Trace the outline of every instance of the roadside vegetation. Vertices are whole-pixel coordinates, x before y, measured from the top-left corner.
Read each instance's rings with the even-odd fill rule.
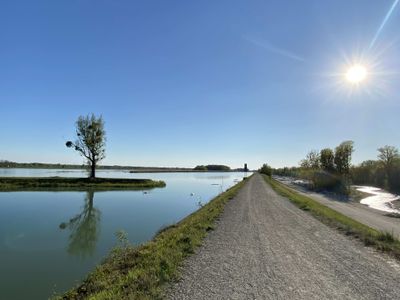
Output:
[[[222,212],[226,203],[234,196],[246,182],[242,181],[217,197],[178,223],[163,229],[150,241],[137,247],[130,245],[125,235],[121,233],[117,234],[121,243],[110,254],[79,286],[56,298],[57,299],[144,299],[162,299],[168,282],[175,280],[179,277],[179,269],[185,258],[193,253],[196,248],[200,246],[207,233],[214,228],[214,222]]]
[[[353,141],[344,141],[333,150],[329,148],[322,149],[321,151],[313,150],[308,153],[305,159],[300,162],[300,177],[304,178],[312,183],[312,189],[317,190],[325,190],[347,195],[350,193],[349,185],[350,181],[350,169],[352,154],[354,151],[354,145]]]
[[[274,175],[295,177],[305,180],[308,188],[318,191],[327,191],[343,195],[350,195],[351,172],[350,174],[352,153],[354,152],[354,143],[351,141],[345,141],[333,149],[325,148],[320,151],[316,150],[309,151],[304,159],[300,161],[300,166],[298,167],[272,169],[272,174]]]
[[[307,211],[323,223],[339,230],[345,234],[360,240],[367,246],[371,246],[380,251],[388,253],[398,259],[400,259],[400,241],[394,237],[392,233],[384,232],[380,232],[352,219],[330,208],[325,206],[314,200],[297,192],[290,188],[282,184],[268,176],[264,176],[265,181],[272,186],[275,191],[288,199],[301,209]]]
[[[166,184],[162,181],[155,181],[148,179],[131,179],[109,178],[79,178],[57,177],[0,177],[0,191],[24,191],[47,190],[85,190],[89,189],[98,190],[113,190],[117,189],[119,190],[123,189],[128,190],[148,188],[164,187]]]
[[[351,193],[349,186],[352,184],[361,185],[369,185],[382,188],[392,192],[400,193],[400,156],[399,151],[396,147],[387,145],[377,149],[378,153],[376,160],[367,160],[357,165],[351,165],[352,154],[354,151],[354,145],[352,141],[345,141],[334,149],[326,148],[320,151],[316,150],[310,151],[300,163],[300,167],[288,167],[272,169],[272,174],[280,176],[289,176],[303,179],[309,182],[309,188],[319,191],[324,190],[347,195]]]
[[[272,176],[273,169],[267,164],[263,164],[263,166],[259,169],[259,173],[266,175],[270,177]]]

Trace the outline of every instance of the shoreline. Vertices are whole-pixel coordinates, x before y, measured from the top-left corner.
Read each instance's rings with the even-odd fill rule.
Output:
[[[189,169],[159,168],[146,168],[140,169],[125,168],[120,168],[101,168],[97,169],[97,172],[104,172],[116,171],[130,173],[132,174],[137,173],[228,173],[243,172],[245,171],[235,169],[231,170],[199,170]],[[0,167],[0,170],[24,169],[27,170],[59,170],[60,172],[77,171],[89,171],[85,168],[63,167],[9,167],[11,168],[4,167]],[[255,171],[249,171],[246,173],[252,173]]]
[[[203,242],[209,231],[214,230],[214,223],[223,211],[226,203],[232,199],[246,183],[247,179],[241,181],[211,200],[206,204],[180,221],[161,230],[149,241],[137,246],[132,245],[123,239],[123,244],[114,248],[106,258],[91,271],[83,281],[62,295],[55,296],[54,299],[120,299],[124,298],[137,299],[161,299],[168,284],[178,278],[183,261],[195,251]]]
[[[68,177],[0,177],[0,192],[25,191],[84,191],[89,189],[94,190],[132,190],[158,188],[165,187],[166,183],[163,181],[156,181],[149,179],[136,179],[114,178],[98,178],[92,179],[88,178]]]

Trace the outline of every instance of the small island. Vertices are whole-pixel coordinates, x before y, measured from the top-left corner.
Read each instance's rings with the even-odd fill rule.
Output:
[[[231,171],[230,167],[229,166],[213,164],[214,165],[199,165],[197,166],[192,170],[197,171],[205,171],[203,172],[212,171],[227,172]]]
[[[79,178],[57,177],[0,177],[0,191],[24,191],[47,190],[64,190],[82,191],[90,189],[93,190],[125,190],[148,189],[167,186],[164,181],[156,181],[149,179],[139,179],[117,178]]]
[[[124,190],[147,189],[166,186],[165,182],[146,179],[112,178],[100,178],[96,177],[96,172],[99,162],[105,158],[105,139],[104,121],[101,115],[98,117],[93,114],[85,116],[80,116],[76,122],[76,141],[66,141],[66,147],[70,148],[79,153],[86,161],[89,173],[89,178],[49,177],[0,177],[0,191],[21,191],[54,190],[61,191],[70,190],[75,191]]]

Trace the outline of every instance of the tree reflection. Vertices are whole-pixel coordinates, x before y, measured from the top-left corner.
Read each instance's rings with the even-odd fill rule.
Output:
[[[68,228],[71,232],[69,236],[69,244],[67,250],[69,254],[83,258],[92,255],[95,249],[99,233],[99,226],[101,212],[93,206],[94,195],[94,191],[88,191],[85,197],[85,201],[82,207],[82,212],[78,214],[65,223],[61,223],[59,227],[62,229]]]

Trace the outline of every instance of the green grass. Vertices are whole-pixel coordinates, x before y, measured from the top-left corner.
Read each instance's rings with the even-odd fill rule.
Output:
[[[97,267],[79,286],[69,291],[56,299],[142,299],[162,299],[164,292],[167,283],[177,279],[179,275],[179,268],[186,257],[192,254],[196,248],[200,246],[207,233],[214,228],[214,222],[222,212],[226,203],[238,192],[245,182],[244,180],[215,198],[195,212],[178,223],[163,229],[150,241],[137,247],[126,245],[115,248],[102,264]]]
[[[400,241],[394,237],[392,233],[378,231],[348,217],[306,196],[299,193],[271,178],[264,176],[265,181],[272,186],[275,191],[288,199],[301,209],[307,211],[323,223],[331,227],[336,228],[345,234],[356,238],[362,241],[365,245],[374,247],[376,249],[387,253],[400,260]]]
[[[165,186],[165,182],[161,181],[155,181],[148,179],[130,179],[108,178],[97,178],[93,179],[87,178],[48,177],[0,177],[0,191],[24,191],[47,190],[85,190],[89,189],[96,190],[104,190],[127,189],[127,190],[148,188],[163,187]]]

